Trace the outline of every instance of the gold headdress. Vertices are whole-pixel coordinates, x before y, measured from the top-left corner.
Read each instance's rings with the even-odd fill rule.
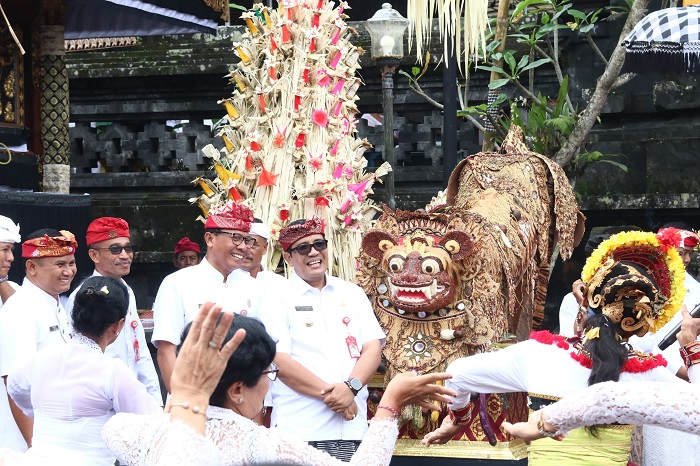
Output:
[[[627,331],[642,335],[649,331],[655,332],[668,322],[681,307],[685,294],[683,264],[675,248],[668,248],[663,239],[652,233],[632,231],[615,234],[600,244],[588,259],[582,273],[582,279],[587,284],[585,292],[589,306],[595,313],[603,313]]]

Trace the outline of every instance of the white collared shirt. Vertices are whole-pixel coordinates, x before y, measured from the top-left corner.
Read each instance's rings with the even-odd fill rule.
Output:
[[[163,405],[162,396],[157,373],[148,347],[144,330],[138,314],[135,298],[133,291],[125,281],[120,278],[121,283],[126,286],[129,298],[129,305],[124,326],[116,340],[105,349],[106,356],[122,360],[134,373],[140,382],[144,384],[148,392],[157,402],[159,406]],[[77,293],[82,288],[82,284],[72,292],[65,306],[69,320],[72,325],[72,310]],[[102,276],[96,269],[91,276]]]
[[[157,346],[158,341],[166,341],[176,345],[180,344],[182,332],[188,323],[192,322],[202,304],[209,301],[222,305],[225,312],[233,312],[259,319],[260,309],[260,294],[254,280],[247,272],[237,269],[231,272],[226,278],[210,264],[205,257],[200,264],[179,270],[165,277],[159,288],[153,308],[154,314],[154,329],[151,341]]]
[[[58,300],[38,287],[26,277],[21,287],[9,298],[0,311],[0,376],[8,375],[12,371],[24,366],[39,349],[55,344],[62,344],[70,341],[70,325],[65,311]]]
[[[294,274],[289,280],[289,295],[284,324],[279,324],[279,339],[276,351],[288,354],[307,369],[329,384],[347,381],[358,359],[351,357],[346,340],[349,336],[355,337],[359,350],[367,342],[384,339],[385,335],[378,323],[368,299],[362,289],[352,283],[327,275],[326,284],[322,290],[312,287]],[[272,424],[287,434],[294,435],[305,441],[334,440],[361,440],[367,430],[366,403],[368,392],[365,386],[355,398],[358,414],[353,421],[344,421],[342,415],[333,412],[319,399],[301,395],[280,382],[275,384],[275,396],[273,401]]]

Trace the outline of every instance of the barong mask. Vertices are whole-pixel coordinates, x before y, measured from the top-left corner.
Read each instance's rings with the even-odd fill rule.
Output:
[[[472,248],[472,242],[468,234],[462,231],[450,231],[442,237],[428,235],[417,231],[413,235],[397,238],[385,231],[371,230],[363,238],[362,247],[365,252],[381,262],[381,267],[388,275],[389,297],[396,308],[410,313],[427,312],[446,306],[452,303],[460,281],[453,262],[467,258]]]
[[[683,266],[680,257],[675,249],[661,237],[657,237],[652,233],[634,231],[621,233],[612,236],[598,247],[589,258],[583,270],[582,278],[587,285],[584,293],[591,311],[604,314],[620,326],[623,331],[642,336],[649,331],[655,332],[671,319],[681,306],[685,294]]]

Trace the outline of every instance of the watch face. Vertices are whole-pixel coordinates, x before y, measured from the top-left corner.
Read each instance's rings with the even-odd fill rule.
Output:
[[[362,383],[356,378],[352,378],[348,380],[350,384],[353,389],[358,391],[362,389]]]

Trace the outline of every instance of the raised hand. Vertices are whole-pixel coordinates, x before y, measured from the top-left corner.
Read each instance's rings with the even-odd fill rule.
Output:
[[[208,400],[216,387],[231,355],[243,340],[245,336],[245,330],[239,329],[227,344],[221,347],[226,334],[233,320],[233,313],[221,313],[221,306],[208,302],[201,306],[199,313],[195,318],[176,360],[170,384],[172,395],[185,398],[189,397]],[[217,325],[220,314],[222,318]]]

